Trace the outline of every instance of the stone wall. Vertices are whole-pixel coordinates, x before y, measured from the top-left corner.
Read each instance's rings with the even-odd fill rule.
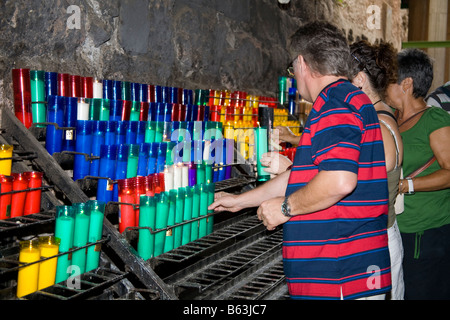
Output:
[[[281,8],[276,0],[46,0],[39,1],[4,0],[0,2],[0,105],[12,108],[11,68],[26,68],[102,78],[195,89],[225,89],[246,91],[255,95],[275,96],[278,75],[284,75],[289,59],[285,49],[288,37],[301,24],[312,19],[327,19],[341,26],[351,41],[360,38],[366,38],[372,41],[386,37],[397,45],[401,42],[402,22],[400,11],[400,0],[383,1],[379,0],[292,0],[288,7]],[[381,8],[383,21],[380,29],[368,29],[367,20],[371,15],[365,12],[371,3]],[[391,29],[387,33],[382,30],[387,26]]]

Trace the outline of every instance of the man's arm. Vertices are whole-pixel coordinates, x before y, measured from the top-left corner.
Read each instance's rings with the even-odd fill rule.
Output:
[[[252,190],[246,192],[239,195],[235,195],[226,193],[220,193],[216,194],[215,201],[208,208],[209,210],[220,211],[225,211],[236,212],[246,208],[257,207],[261,205],[261,203],[269,199],[284,196],[289,178],[290,171],[285,172],[266,182],[260,186]]]
[[[288,203],[291,209],[291,215],[307,214],[326,209],[338,202],[353,191],[357,184],[357,174],[347,171],[320,171],[306,186],[296,191],[289,196]],[[259,208],[257,213],[259,218],[267,228],[268,230],[272,230],[277,226],[290,220],[281,213],[281,205],[284,200],[284,196],[281,197],[275,198],[263,202]]]

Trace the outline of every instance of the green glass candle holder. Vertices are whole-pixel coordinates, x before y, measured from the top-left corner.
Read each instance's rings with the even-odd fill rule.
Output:
[[[166,228],[168,224],[169,210],[170,205],[169,192],[166,191],[156,194],[155,193],[156,207],[155,230],[160,229]],[[163,253],[165,244],[166,235],[166,231],[159,231],[155,233],[154,254],[155,257]]]
[[[183,221],[188,221],[192,219],[193,202],[193,198],[194,188],[195,187],[189,186],[185,188],[184,210],[183,213]],[[191,223],[187,223],[182,226],[182,245],[189,243],[191,240]]]
[[[87,207],[86,203],[74,203],[72,206],[75,212],[74,230],[74,234],[73,243],[74,248],[81,247],[86,245],[88,241],[89,225],[90,217],[90,213]],[[84,249],[73,251],[72,256],[72,264],[78,267],[81,274],[85,272],[86,260],[86,250]]]
[[[126,178],[130,178],[138,176],[137,175],[138,166],[139,158],[140,145],[138,144],[131,144],[129,148],[128,158],[127,163],[127,171]]]
[[[215,183],[211,183],[207,185],[207,191],[208,197],[207,206],[211,205],[214,201],[215,189]],[[213,229],[214,221],[214,216],[208,216],[207,219],[207,229],[206,234],[208,234],[212,233]],[[207,210],[208,214],[210,214],[214,213],[214,210]]]
[[[198,218],[200,215],[200,195],[201,193],[200,184],[196,184],[194,187],[192,201],[192,219]],[[191,241],[193,241],[199,238],[199,220],[196,220],[191,222]]]
[[[110,119],[110,100],[108,99],[102,99],[100,100],[99,113],[99,120],[102,121],[109,121]]]
[[[262,127],[258,127],[260,128],[255,128],[255,141],[256,149],[257,171],[257,180],[260,181],[266,181],[270,179],[270,174],[264,171],[264,165],[263,167],[260,160],[263,154],[268,152],[267,129],[268,128]]]
[[[201,184],[199,185],[200,193],[200,194],[199,216],[205,216],[205,218],[199,220],[199,238],[203,237],[207,234],[206,219],[208,203],[208,184]]]
[[[140,204],[139,227],[148,228],[155,230],[156,206],[156,198],[153,196],[140,195]],[[139,255],[142,259],[146,260],[153,257],[154,249],[155,235],[151,233],[150,229],[139,229],[138,235],[138,239],[137,250]]]
[[[74,208],[70,206],[57,206],[56,209],[55,234],[55,237],[60,239],[60,243],[59,250],[60,253],[69,251],[73,245],[73,240],[75,221],[75,217]],[[69,259],[69,254],[58,256],[56,275],[55,280],[55,284],[68,279],[69,275],[68,268],[71,263]]]
[[[176,206],[177,190],[173,189],[169,191],[169,211],[167,225],[169,228],[166,232],[166,236],[164,250],[163,252],[167,252],[173,249],[174,247],[174,230],[173,225],[175,224]]]
[[[88,237],[88,243],[95,243],[102,239],[104,217],[105,207],[105,203],[97,200],[89,200],[87,203],[87,209],[89,212],[90,219]],[[100,244],[95,245],[91,245],[87,248],[86,267],[86,272],[96,269],[99,265],[101,248]]]
[[[204,163],[200,163],[196,165],[196,183],[198,184],[205,183],[206,181],[206,166]]]
[[[146,126],[145,134],[144,139],[145,143],[151,143],[155,142],[156,128],[156,122],[154,121],[147,121]]]
[[[121,96],[122,100],[125,100],[130,101],[131,99],[131,83],[127,81],[122,81],[121,84]]]
[[[155,142],[163,142],[164,138],[163,136],[164,134],[164,122],[160,121],[157,121],[156,124],[155,138]]]
[[[185,195],[186,189],[182,187],[176,190],[177,192],[175,203],[176,208],[175,213],[175,224],[178,224],[183,222],[184,216],[184,207]],[[183,229],[182,226],[178,226],[173,228],[174,246],[174,248],[181,246],[182,240],[182,233]]]
[[[90,99],[84,99],[87,100],[89,103],[89,120],[100,120],[100,112],[103,98],[92,98]]]
[[[140,119],[140,113],[141,105],[140,101],[132,101],[131,108],[130,117],[130,121],[139,121]]]
[[[30,70],[31,101],[32,121],[34,123],[41,123],[46,122],[46,106],[45,101],[46,103],[45,90],[45,71],[39,70]],[[36,125],[36,127],[45,127],[45,125]]]

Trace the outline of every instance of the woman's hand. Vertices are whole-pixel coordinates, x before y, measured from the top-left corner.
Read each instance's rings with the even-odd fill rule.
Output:
[[[260,160],[261,165],[265,166],[264,171],[265,171],[271,174],[271,177],[275,176],[281,173],[286,171],[292,164],[292,162],[286,157],[276,152],[270,152],[263,154]]]
[[[278,144],[282,141],[290,143],[294,145],[298,145],[300,140],[300,136],[296,136],[288,127],[282,126],[278,126],[274,128],[272,135],[272,137],[273,141]]]

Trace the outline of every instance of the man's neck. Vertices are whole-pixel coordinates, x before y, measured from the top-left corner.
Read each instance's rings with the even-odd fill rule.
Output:
[[[344,77],[342,77],[336,76],[328,75],[326,76],[312,77],[310,82],[309,83],[309,84],[311,95],[313,102],[317,99],[318,95],[322,92],[323,89],[332,83],[336,82],[338,80],[342,79],[346,80],[348,78]]]

